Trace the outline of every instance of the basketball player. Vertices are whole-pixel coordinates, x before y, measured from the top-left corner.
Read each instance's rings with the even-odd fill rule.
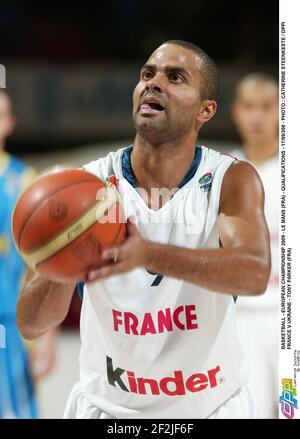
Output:
[[[127,218],[135,218],[128,221],[128,237],[122,246],[105,250],[101,256],[106,263],[102,268],[89,271],[84,285],[81,324],[80,380],[71,391],[64,417],[69,418],[250,418],[254,416],[250,393],[245,385],[247,369],[239,343],[235,325],[234,295],[256,296],[265,292],[270,272],[269,234],[264,215],[264,194],[259,176],[251,165],[202,146],[196,146],[198,132],[215,114],[218,83],[216,65],[205,52],[188,42],[173,40],[165,43],[155,50],[141,70],[140,79],[133,93],[133,116],[136,132],[134,144],[84,166],[86,170],[104,179],[114,176]],[[25,337],[34,338],[61,322],[66,315],[73,293],[74,285],[60,284],[49,281],[28,270],[25,285],[18,303],[18,325]]]
[[[257,406],[257,418],[278,418],[278,361],[279,351],[278,328],[279,293],[279,249],[278,242],[279,230],[278,145],[278,82],[268,74],[254,73],[243,78],[236,87],[235,96],[232,108],[232,117],[242,141],[243,149],[236,149],[231,153],[237,158],[248,161],[254,165],[262,180],[265,192],[265,213],[271,237],[272,270],[266,294],[252,300],[246,297],[240,297],[237,302],[238,329],[242,346],[246,346],[245,353],[250,361],[250,373],[249,386],[254,395],[259,388],[259,397],[254,400]]]
[[[53,346],[51,342],[53,338],[53,331],[38,339],[30,348],[31,364],[29,364],[28,352],[18,331],[16,323],[16,303],[25,266],[14,245],[11,234],[11,218],[14,205],[20,193],[32,180],[34,176],[33,170],[17,159],[4,151],[6,138],[13,132],[15,121],[12,110],[12,103],[9,95],[6,90],[0,88],[0,324],[5,330],[5,343],[1,344],[0,351],[0,418],[35,418],[37,414],[33,388],[32,377],[41,378],[49,373],[53,364]]]

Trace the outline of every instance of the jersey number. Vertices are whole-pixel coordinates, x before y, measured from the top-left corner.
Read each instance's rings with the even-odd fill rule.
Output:
[[[151,285],[151,287],[156,286],[158,286],[163,278],[163,275],[162,275],[158,273],[154,273],[147,270],[148,273],[154,276],[156,276]]]

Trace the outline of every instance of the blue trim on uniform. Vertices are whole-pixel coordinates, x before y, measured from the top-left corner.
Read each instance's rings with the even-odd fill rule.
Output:
[[[136,189],[137,185],[131,165],[131,155],[133,148],[132,144],[124,150],[122,154],[122,158],[121,162],[122,168],[122,173],[126,180]],[[180,189],[191,180],[194,176],[198,168],[201,161],[202,155],[202,147],[195,147],[195,153],[193,161],[190,167],[185,176],[178,187]]]
[[[75,289],[76,287],[76,291],[78,296],[82,301],[83,299],[84,283],[85,282],[79,282],[78,284],[77,282]]]
[[[136,189],[137,185],[132,169],[131,164],[131,153],[133,149],[133,146],[131,145],[124,150],[122,154],[121,167],[122,165],[122,172],[126,180]]]
[[[200,147],[196,147],[195,149],[195,153],[193,161],[188,171],[182,181],[178,187],[181,188],[191,180],[194,176],[200,164],[202,156],[202,148]]]

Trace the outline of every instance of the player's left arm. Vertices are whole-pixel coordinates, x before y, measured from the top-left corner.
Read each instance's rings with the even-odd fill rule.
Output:
[[[144,267],[150,272],[173,277],[190,282],[212,291],[233,295],[255,295],[262,294],[266,289],[270,273],[270,247],[269,234],[264,215],[264,190],[260,179],[256,171],[250,164],[243,162],[235,162],[229,167],[224,176],[221,190],[218,223],[219,234],[222,248],[204,249],[191,249],[169,245],[160,244],[143,239],[134,224],[128,223],[128,238],[121,247],[107,250],[103,253],[103,260],[108,261],[114,259],[117,255],[117,262],[89,272],[88,277],[90,281],[116,274],[123,273],[140,266]]]

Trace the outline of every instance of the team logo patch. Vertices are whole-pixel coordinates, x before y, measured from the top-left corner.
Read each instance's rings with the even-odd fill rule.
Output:
[[[117,187],[118,183],[118,181],[115,175],[110,175],[110,176],[106,178],[106,181],[112,185],[116,187]]]
[[[212,174],[210,173],[206,173],[200,178],[198,182],[200,186],[201,191],[205,192],[209,192],[211,190],[212,184]]]

